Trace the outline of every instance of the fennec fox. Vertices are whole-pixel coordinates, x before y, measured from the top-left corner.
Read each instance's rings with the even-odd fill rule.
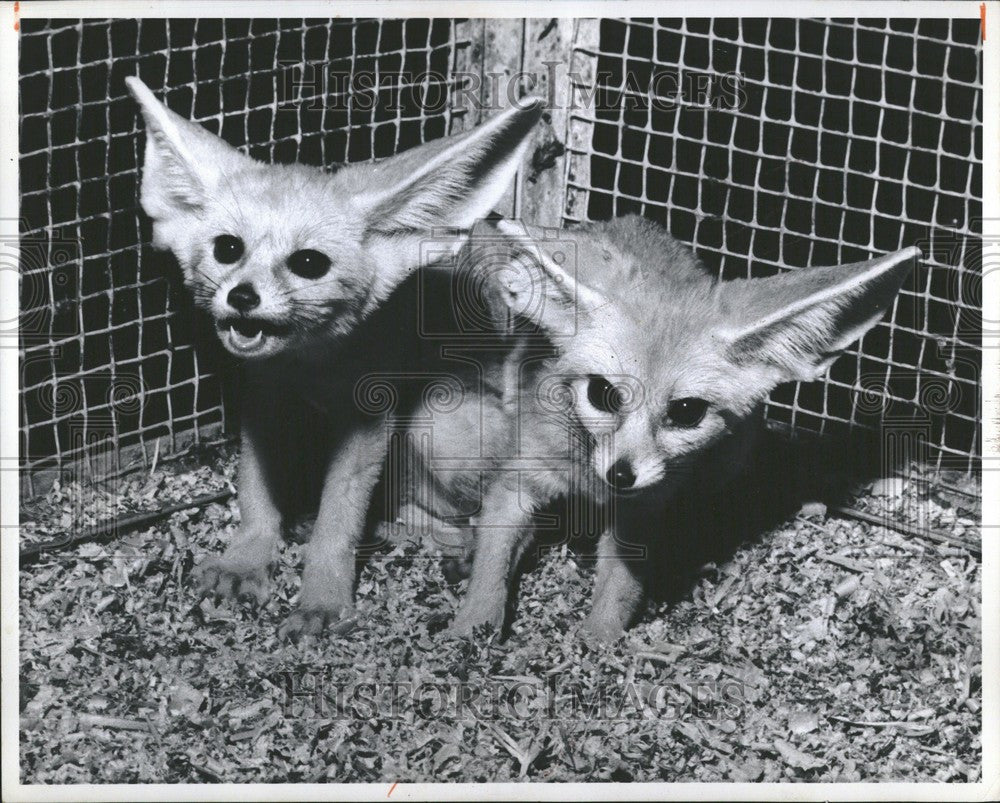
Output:
[[[593,606],[584,626],[593,636],[613,640],[631,623],[643,598],[643,562],[625,559],[637,544],[665,537],[666,512],[686,495],[726,505],[726,487],[744,469],[763,421],[759,408],[770,391],[782,382],[819,379],[838,355],[879,321],[912,268],[915,247],[857,264],[799,270],[768,278],[719,282],[703,268],[691,250],[654,223],[638,217],[627,217],[559,233],[555,240],[508,220],[498,226],[511,237],[510,268],[497,282],[514,316],[525,316],[549,335],[557,353],[539,356],[514,346],[505,358],[512,381],[503,392],[488,392],[486,384],[468,385],[462,405],[449,415],[434,414],[431,438],[411,438],[419,469],[413,472],[410,495],[424,507],[406,506],[406,515],[448,530],[459,516],[471,510],[475,533],[471,583],[450,630],[465,635],[480,623],[502,624],[512,576],[536,511],[554,497],[578,493],[606,507],[608,526],[599,539]]]
[[[197,306],[209,313],[225,349],[244,361],[239,478],[240,529],[222,557],[205,563],[201,575],[204,589],[219,594],[266,600],[270,570],[276,558],[285,502],[311,481],[320,486],[319,512],[307,553],[298,608],[280,628],[287,637],[318,632],[331,622],[351,618],[356,546],[364,527],[367,506],[385,458],[385,438],[379,417],[359,412],[352,396],[358,379],[373,370],[419,372],[434,344],[421,343],[411,304],[392,300],[425,260],[422,243],[431,229],[449,229],[457,250],[474,222],[488,214],[512,181],[542,110],[540,100],[528,99],[467,133],[422,145],[383,161],[326,171],[301,165],[271,165],[254,161],[198,125],[168,110],[137,77],[126,79],[145,119],[147,132],[141,190],[141,205],[153,221],[153,244],[175,253]]]

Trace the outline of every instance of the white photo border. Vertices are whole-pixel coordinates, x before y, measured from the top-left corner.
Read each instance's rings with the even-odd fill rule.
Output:
[[[0,471],[0,602],[2,606],[2,710],[2,798],[7,801],[113,800],[338,800],[438,800],[677,799],[817,801],[828,800],[1000,800],[1000,542],[989,533],[1000,528],[1000,348],[983,349],[982,377],[983,468],[996,464],[998,471],[983,470],[982,781],[968,784],[880,782],[864,783],[704,783],[498,783],[242,784],[58,785],[21,784],[19,762],[18,541],[19,487],[17,470]],[[1000,1],[974,2],[784,2],[749,0],[738,5],[717,0],[654,2],[650,0],[550,0],[544,4],[507,0],[481,2],[425,0],[338,2],[291,0],[280,5],[281,16],[326,17],[652,17],[669,10],[670,16],[918,18],[974,18],[984,20],[984,106],[983,235],[1000,242]],[[0,227],[15,229],[19,214],[18,183],[18,20],[32,18],[275,17],[279,7],[263,0],[206,0],[202,2],[120,0],[45,2],[5,3],[0,8]],[[0,347],[0,468],[18,466],[18,349]],[[18,281],[12,271],[0,271],[0,320],[12,320],[17,315]],[[1000,269],[983,275],[983,303],[1000,310]]]

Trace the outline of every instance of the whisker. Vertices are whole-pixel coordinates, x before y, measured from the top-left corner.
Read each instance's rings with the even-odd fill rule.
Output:
[[[318,287],[333,283],[339,283],[344,284],[344,281],[343,277],[337,276],[330,279],[312,284],[307,287],[295,288],[290,288],[282,293],[281,295],[285,296],[292,295],[302,290]]]
[[[189,269],[198,274],[214,289],[216,290],[220,289],[220,284],[206,273],[197,265],[192,264]]]

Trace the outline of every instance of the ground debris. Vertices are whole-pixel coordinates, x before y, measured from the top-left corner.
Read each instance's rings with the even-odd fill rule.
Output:
[[[447,583],[438,561],[402,548],[373,555],[360,574],[356,629],[296,646],[280,644],[274,634],[297,594],[303,546],[287,544],[275,574],[272,600],[261,609],[198,600],[190,580],[197,563],[223,549],[239,520],[235,500],[186,513],[105,544],[78,544],[21,572],[21,780],[36,783],[418,781],[975,781],[981,776],[981,565],[968,550],[909,538],[891,529],[813,508],[738,550],[729,561],[707,567],[680,599],[654,605],[618,644],[600,648],[579,637],[592,592],[593,570],[568,550],[546,550],[521,582],[510,638],[463,642],[432,633],[435,617],[451,615],[462,592]],[[889,483],[850,502],[859,509],[977,540],[978,512],[964,485],[945,495],[923,482]],[[121,482],[133,508],[228,487],[236,465],[230,453],[216,464],[179,471],[172,465]],[[29,541],[81,522],[86,527],[120,503],[96,491],[59,486],[25,513]]]

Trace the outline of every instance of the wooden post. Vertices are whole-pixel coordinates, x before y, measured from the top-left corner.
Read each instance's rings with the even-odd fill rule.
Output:
[[[589,162],[593,129],[593,109],[587,107],[592,100],[599,29],[598,19],[550,18],[505,19],[497,18],[486,20],[468,20],[459,24],[461,38],[469,43],[457,51],[455,69],[466,81],[466,89],[458,102],[463,108],[453,118],[452,131],[468,130],[509,105],[524,93],[544,98],[547,108],[526,163],[495,211],[542,226],[555,227],[586,217],[586,191],[568,191],[567,178],[586,188],[589,181]]]
[[[592,97],[599,23],[596,19],[533,18],[526,20],[523,71],[536,79],[531,93],[546,98],[547,110],[521,184],[520,216],[527,222],[548,227],[561,227],[566,220],[568,212],[573,212],[570,219],[583,218],[567,207],[569,199],[566,183],[571,163],[576,181],[586,184],[589,176],[589,157],[593,110],[581,107],[578,89],[581,85],[587,89],[587,96]]]
[[[468,105],[475,106],[464,113],[465,122],[460,130],[467,130],[510,106],[522,94],[516,85],[521,79],[525,20],[521,19],[494,18],[487,20],[471,20],[465,24],[472,35],[471,46],[455,67],[471,76],[474,83],[478,75],[478,87],[467,93]],[[519,174],[514,183],[495,207],[496,211],[508,217],[517,217],[519,188],[524,178]]]

